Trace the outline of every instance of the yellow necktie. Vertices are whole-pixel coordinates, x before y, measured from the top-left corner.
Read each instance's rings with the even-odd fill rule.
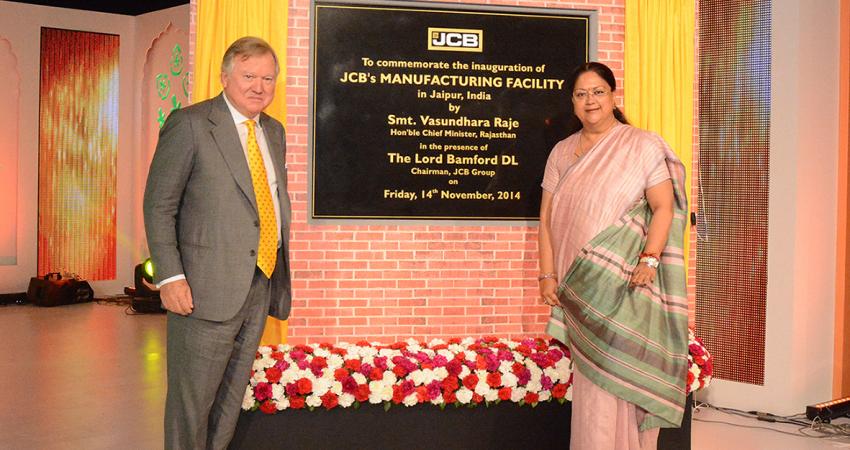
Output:
[[[249,130],[246,144],[248,152],[248,161],[259,214],[260,232],[257,265],[269,279],[274,271],[276,263],[278,234],[277,225],[273,201],[271,195],[265,166],[256,137],[254,120],[248,120],[244,122]]]

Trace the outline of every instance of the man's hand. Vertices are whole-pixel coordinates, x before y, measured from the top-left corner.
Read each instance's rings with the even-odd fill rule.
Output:
[[[167,310],[177,314],[185,316],[190,314],[193,310],[193,301],[190,287],[188,283],[185,279],[175,280],[161,286],[160,291],[160,297],[163,305]]]

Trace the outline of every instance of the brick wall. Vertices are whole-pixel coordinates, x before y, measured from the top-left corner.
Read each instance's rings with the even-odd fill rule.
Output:
[[[293,279],[293,307],[289,325],[290,343],[329,341],[381,340],[385,342],[409,338],[427,339],[438,337],[495,335],[513,337],[542,335],[549,310],[538,301],[537,227],[517,226],[333,225],[308,225],[308,126],[309,0],[290,0],[289,34],[286,84],[289,188],[293,209],[291,248]],[[593,1],[471,1],[463,2],[509,6],[599,10],[598,51],[597,59],[613,68],[619,87],[618,103],[622,106],[622,88],[625,21],[625,0]],[[194,39],[197,0],[192,0],[192,43]]]
[[[309,0],[291,0],[289,24],[287,107],[289,186],[293,207],[291,246],[294,302],[289,327],[290,343],[368,339],[388,341],[399,339],[486,335],[491,334],[510,337],[538,335],[543,332],[549,309],[540,304],[537,287],[537,228],[522,226],[465,226],[349,225],[319,226],[307,224],[308,211],[307,142],[308,122]],[[624,0],[588,2],[520,1],[467,2],[529,7],[599,9],[599,60],[611,65],[622,87],[624,36]]]

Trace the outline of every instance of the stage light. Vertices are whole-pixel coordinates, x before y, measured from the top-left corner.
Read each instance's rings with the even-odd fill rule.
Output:
[[[131,306],[134,311],[141,313],[159,313],[166,312],[161,306],[159,289],[153,284],[154,266],[150,258],[136,265],[134,271],[134,288],[125,287],[125,294],[131,296]]]
[[[850,396],[842,398],[812,405],[806,407],[806,415],[808,419],[813,420],[817,418],[824,422],[829,422],[833,419],[841,416],[850,415]]]
[[[151,259],[149,258],[143,262],[143,278],[150,283],[153,283],[154,267]]]

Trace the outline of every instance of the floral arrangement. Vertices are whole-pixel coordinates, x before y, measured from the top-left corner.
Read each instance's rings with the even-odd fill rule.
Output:
[[[713,358],[704,345],[701,339],[695,336],[693,330],[689,329],[689,352],[688,356],[689,364],[689,369],[687,375],[687,393],[694,392],[703,389],[709,385],[712,379],[713,371]]]
[[[254,363],[253,373],[243,401],[243,410],[259,409],[270,414],[286,409],[356,407],[363,403],[382,404],[387,410],[393,405],[410,406],[427,403],[440,406],[488,404],[508,401],[535,406],[539,402],[554,399],[562,402],[571,399],[571,376],[569,353],[565,347],[539,339],[527,339],[520,341],[492,338],[435,340],[427,344],[411,340],[388,345],[359,342],[355,344],[284,345],[260,347]]]
[[[409,340],[388,345],[373,343],[263,346],[258,350],[250,383],[247,387],[242,405],[243,410],[260,410],[270,415],[284,409],[357,408],[363,403],[382,404],[386,410],[395,405],[413,406],[420,404],[431,404],[444,408],[449,405],[460,406],[490,405],[506,401],[534,407],[540,402],[553,401],[564,402],[572,399],[572,376],[569,350],[556,340],[526,339],[519,341],[486,337],[443,340],[436,339],[427,344]],[[700,342],[690,333],[688,392],[706,387],[711,379],[711,357]]]

